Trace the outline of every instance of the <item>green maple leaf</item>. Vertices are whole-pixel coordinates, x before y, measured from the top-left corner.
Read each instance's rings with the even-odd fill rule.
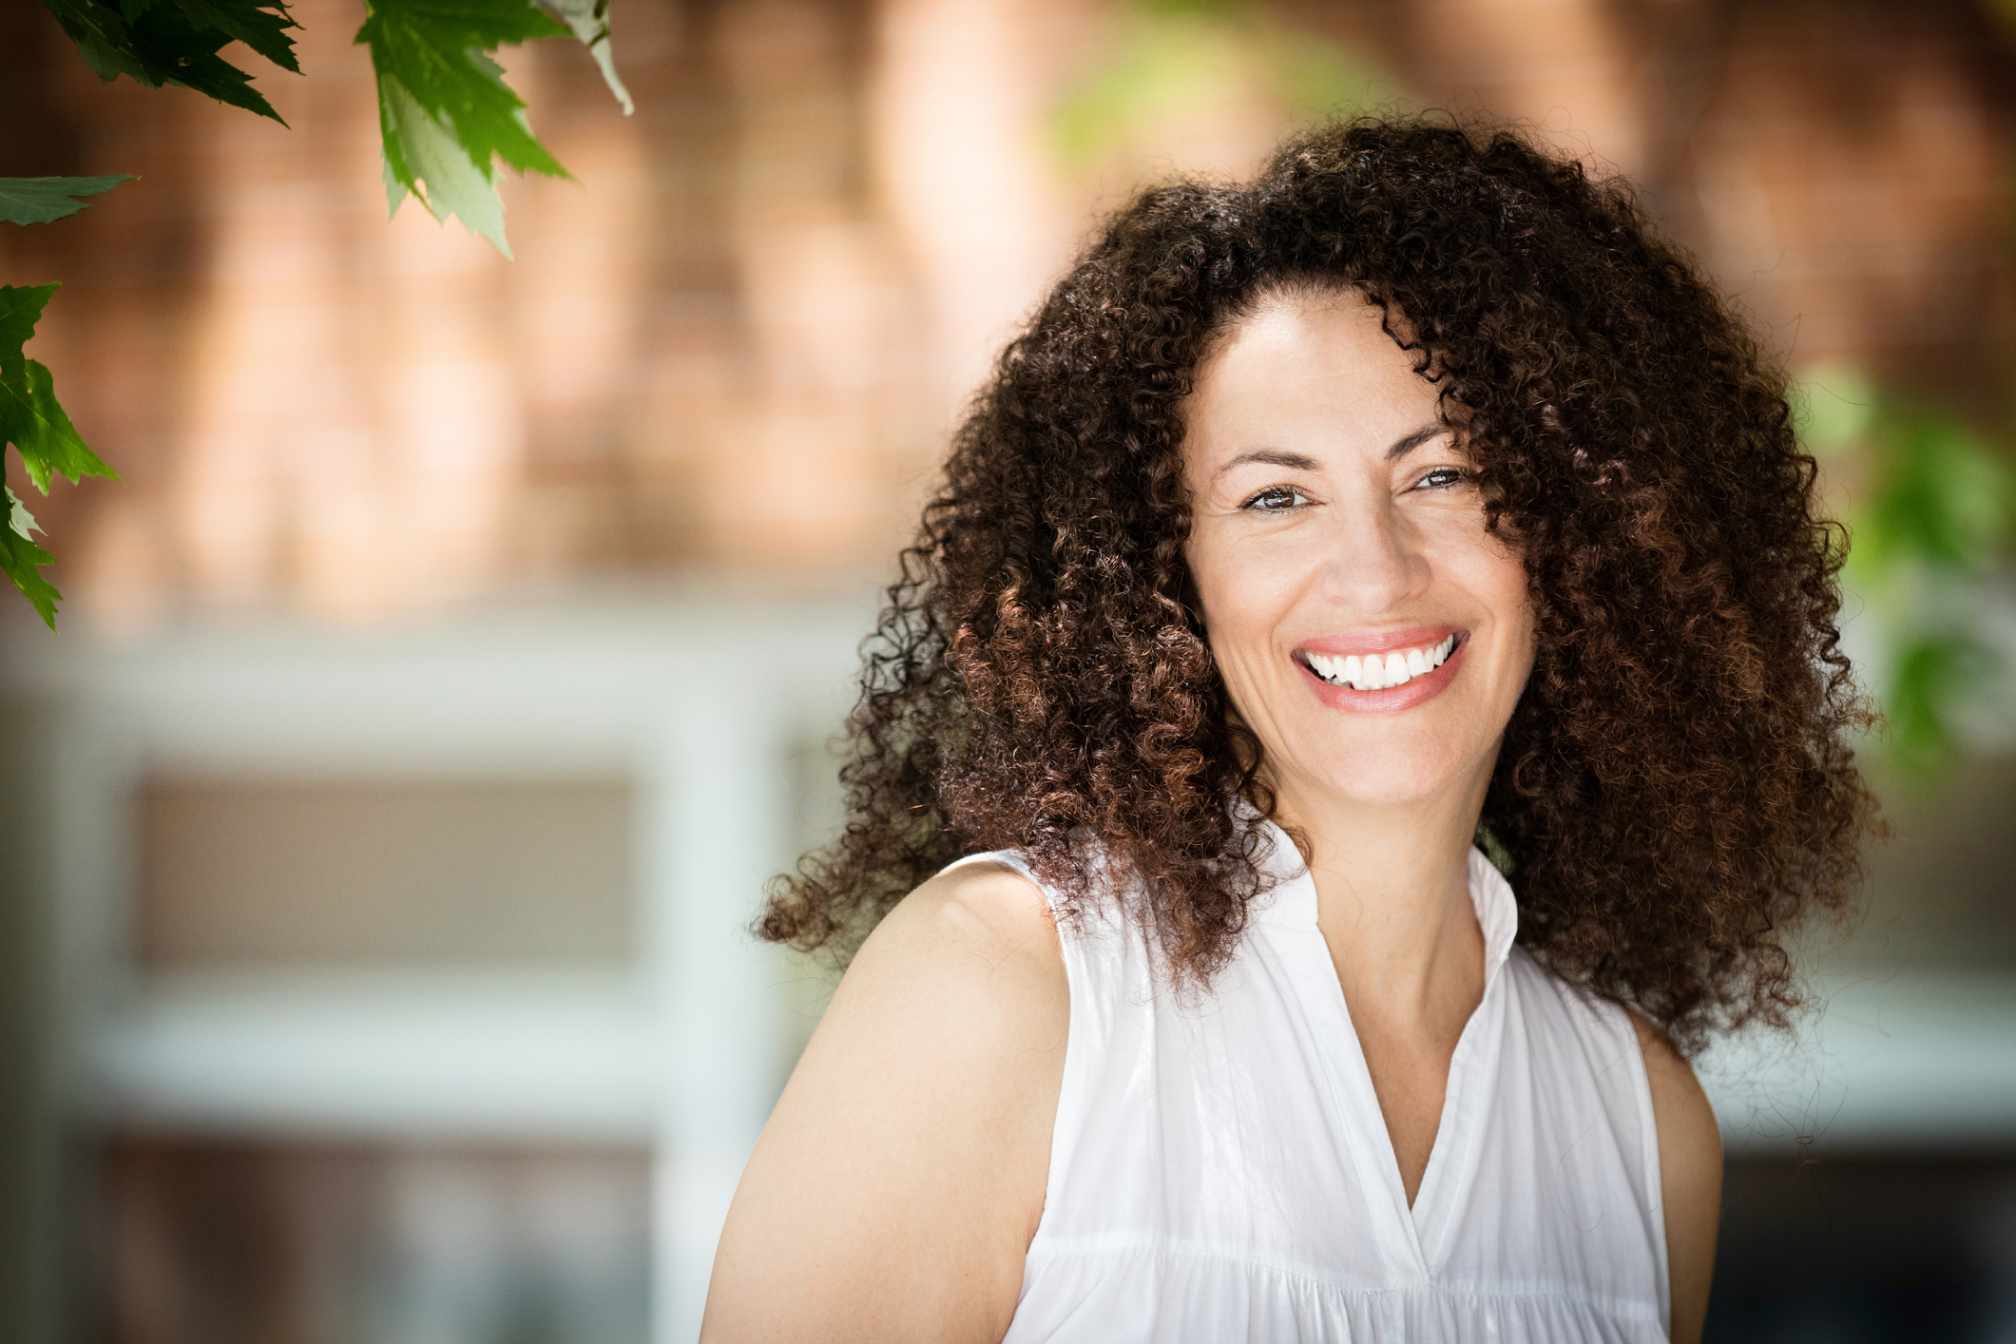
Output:
[[[0,442],[12,442],[20,453],[32,483],[46,496],[53,475],[60,473],[76,484],[85,474],[117,479],[116,473],[88,449],[54,396],[52,376],[44,365],[21,352],[57,282],[33,287],[0,285]]]
[[[79,212],[90,203],[78,198],[103,192],[135,177],[132,173],[107,176],[0,178],[0,220],[20,225],[55,221]]]
[[[301,73],[287,29],[299,27],[287,12],[287,0],[42,0],[94,70],[108,82],[124,74],[152,87],[175,82],[219,100],[286,124],[261,94],[251,87],[251,75],[216,54],[236,40],[287,71]]]
[[[35,286],[0,285],[0,444],[13,443],[32,482],[46,496],[54,475],[61,474],[75,484],[86,474],[118,479],[117,474],[85,445],[55,396],[51,373],[40,363],[22,352],[57,284]],[[53,556],[31,539],[30,532],[41,530],[10,488],[6,491],[7,527],[0,530],[0,567],[54,629],[58,591],[38,574],[38,569],[53,562]]]
[[[38,569],[53,563],[54,557],[30,538],[30,532],[42,530],[9,487],[5,491],[9,525],[0,531],[0,566],[53,630],[60,592],[38,574]]]
[[[52,373],[36,359],[25,359],[25,379],[19,385],[0,382],[0,434],[16,445],[33,484],[46,495],[52,477],[59,472],[75,485],[85,474],[117,480],[117,473],[89,450],[54,396]]]
[[[522,102],[503,81],[501,67],[487,54],[500,45],[569,34],[569,29],[528,0],[368,0],[370,13],[353,41],[369,47],[377,78],[389,213],[395,213],[409,192],[438,220],[453,214],[510,258],[504,232],[502,203],[496,192],[493,160],[499,158],[516,169],[572,178],[531,133]]]

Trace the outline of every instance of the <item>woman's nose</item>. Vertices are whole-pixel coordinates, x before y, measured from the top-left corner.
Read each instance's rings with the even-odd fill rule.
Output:
[[[1337,509],[1332,515],[1334,525],[1324,539],[1324,587],[1342,606],[1369,614],[1395,609],[1422,580],[1427,568],[1416,533],[1396,509],[1375,505]]]

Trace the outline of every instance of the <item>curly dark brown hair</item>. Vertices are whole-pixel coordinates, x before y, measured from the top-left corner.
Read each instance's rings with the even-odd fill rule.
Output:
[[[1265,878],[1258,829],[1229,805],[1242,796],[1271,818],[1277,800],[1258,776],[1261,745],[1234,712],[1208,646],[1182,549],[1190,527],[1180,405],[1212,344],[1268,295],[1312,288],[1359,292],[1438,392],[1438,415],[1477,465],[1489,528],[1519,539],[1536,618],[1536,664],[1508,725],[1480,820],[1480,841],[1517,879],[1520,942],[1556,975],[1641,1010],[1689,1057],[1716,1031],[1760,1021],[1782,1030],[1806,1002],[1780,939],[1816,910],[1847,920],[1865,828],[1888,834],[1848,738],[1883,722],[1855,685],[1835,627],[1847,529],[1815,514],[1816,460],[1798,448],[1782,370],[1677,246],[1659,237],[1623,179],[1590,177],[1507,124],[1389,112],[1334,120],[1292,134],[1249,184],[1182,177],[1146,188],[1116,212],[999,358],[961,419],[943,473],[863,652],[860,698],[846,728],[845,831],[768,884],[754,935],[847,962],[882,913],[953,858],[978,849],[1021,848],[1076,921],[1102,855],[1180,983],[1206,987],[1230,955]]]

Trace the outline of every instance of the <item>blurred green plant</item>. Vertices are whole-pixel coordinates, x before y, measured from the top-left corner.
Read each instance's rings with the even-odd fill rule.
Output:
[[[497,158],[519,170],[572,177],[531,133],[523,101],[505,84],[493,54],[501,45],[572,34],[587,47],[626,116],[635,108],[611,61],[607,0],[360,0],[366,18],[352,43],[368,47],[377,83],[385,187],[391,216],[410,193],[439,221],[452,214],[510,259],[494,170]],[[41,0],[90,65],[107,82],[124,75],[153,88],[175,83],[287,126],[247,73],[218,54],[235,41],[284,70],[301,74],[288,29],[298,29],[285,0]],[[0,449],[14,445],[32,483],[46,496],[52,475],[118,477],[87,447],[56,399],[49,369],[22,353],[57,283],[34,286],[0,285]],[[55,560],[31,535],[42,530],[10,487],[5,490],[6,527],[0,529],[0,568],[54,631],[60,592],[38,573]],[[0,221],[21,225],[54,222],[85,208],[81,199],[133,178],[132,176],[0,178]]]
[[[1809,367],[1797,377],[1791,399],[1803,446],[1853,483],[1835,507],[1851,538],[1841,582],[1875,617],[1882,644],[1875,685],[1891,729],[1885,743],[1891,765],[1920,780],[1944,766],[1961,745],[1956,722],[1964,708],[2000,694],[2010,666],[1999,649],[1976,632],[1991,581],[2004,574],[2016,547],[2016,469],[2007,453],[1947,410],[1874,383],[1853,367],[1831,364]],[[2010,705],[1990,703],[1993,712],[2007,715]]]
[[[1391,83],[1382,68],[1339,43],[1271,19],[1246,0],[1133,0],[1114,17],[1114,28],[1085,66],[1061,89],[1050,107],[1047,131],[1051,150],[1067,168],[1081,169],[1119,148],[1138,132],[1178,111],[1209,107],[1256,94],[1276,102],[1290,119],[1349,112],[1370,103],[1374,87]]]

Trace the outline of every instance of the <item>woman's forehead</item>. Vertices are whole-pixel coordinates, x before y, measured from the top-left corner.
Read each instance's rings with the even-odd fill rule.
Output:
[[[1309,305],[1275,304],[1259,310],[1235,325],[1201,365],[1184,408],[1189,446],[1207,456],[1229,456],[1248,448],[1250,437],[1287,434],[1334,438],[1347,447],[1361,439],[1381,444],[1435,417],[1438,389],[1415,371],[1413,358],[1381,329],[1378,309],[1364,305],[1346,306],[1333,300]]]

